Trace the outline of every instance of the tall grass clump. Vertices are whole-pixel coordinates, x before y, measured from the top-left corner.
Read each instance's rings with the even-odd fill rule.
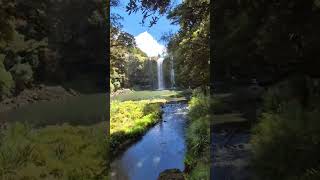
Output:
[[[110,146],[111,154],[116,154],[121,148],[123,146],[127,143],[131,142],[140,137],[143,133],[147,131],[148,128],[158,122],[160,118],[161,112],[161,105],[166,101],[162,99],[157,99],[155,100],[129,101],[120,102],[120,101],[111,101],[110,118]]]
[[[66,124],[59,126],[50,126],[40,129],[32,129],[25,125],[20,123],[10,124],[8,129],[1,134],[0,155],[0,179],[6,180],[23,179],[76,179],[82,180],[107,179],[107,161],[106,153],[108,149],[105,128],[106,130],[106,123],[89,126],[71,126]]]
[[[189,111],[188,115],[189,123],[187,130],[186,140],[187,142],[187,151],[185,161],[187,172],[187,179],[196,180],[209,179],[210,171],[210,127],[209,114],[210,100],[208,96],[201,92],[195,91],[193,94],[191,99],[189,103]]]
[[[301,84],[295,79],[283,83],[279,86],[272,88],[266,93],[264,101],[265,102],[264,111],[257,125],[253,130],[253,135],[251,141],[253,149],[253,167],[255,168],[258,179],[265,180],[269,179],[280,180],[300,180],[319,179],[320,175],[320,158],[319,154],[320,150],[320,123],[319,94],[314,90],[318,87],[313,86],[312,80],[307,79]]]

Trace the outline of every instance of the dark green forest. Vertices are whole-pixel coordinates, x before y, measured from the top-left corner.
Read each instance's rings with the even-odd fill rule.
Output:
[[[319,2],[311,0],[303,1],[286,0],[280,1],[231,1],[214,1],[211,25],[213,35],[211,43],[213,54],[213,66],[212,73],[213,79],[229,81],[234,77],[239,79],[246,78],[256,78],[267,85],[280,81],[294,74],[305,75],[316,78],[320,76],[317,70],[319,55],[317,45],[319,41],[318,33],[320,26],[317,20],[319,17]]]
[[[62,84],[68,88],[74,88],[80,91],[79,87],[84,86],[91,86],[96,91],[105,89],[106,73],[105,68],[107,64],[107,27],[106,14],[105,2],[101,1],[95,1],[93,2],[85,0],[77,1],[33,1],[31,2],[10,0],[1,1],[1,41],[0,46],[1,60],[0,93],[2,98],[18,94],[25,89],[41,83],[48,84]]]

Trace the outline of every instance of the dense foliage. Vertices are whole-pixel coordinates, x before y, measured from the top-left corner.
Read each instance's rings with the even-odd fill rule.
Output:
[[[156,80],[156,62],[154,58],[150,58],[136,46],[135,40],[132,35],[122,31],[120,27],[111,26],[110,34],[110,46],[111,44],[110,53],[110,82],[111,90],[115,91],[122,88],[140,88],[149,89],[153,88]]]
[[[194,88],[200,86],[204,86],[208,84],[209,80],[209,63],[210,53],[209,42],[210,38],[209,31],[210,33],[209,27],[210,23],[209,19],[210,12],[209,5],[209,1],[192,1],[187,0],[170,11],[168,17],[170,19],[175,23],[180,25],[180,31],[176,34],[172,35],[168,43],[168,52],[172,57],[174,63],[174,67],[176,75],[176,82],[178,86],[185,87],[190,87]]]
[[[254,128],[252,141],[254,156],[254,166],[260,179],[315,179],[319,178],[319,157],[318,153],[320,149],[319,142],[320,135],[319,132],[319,119],[320,113],[319,109],[320,105],[319,87],[316,79],[296,77],[279,84],[273,88],[269,89],[264,98],[264,111],[257,126]],[[301,91],[307,91],[309,96],[301,96]]]
[[[239,1],[232,0],[228,1],[219,0],[215,2],[212,14],[213,18],[212,22],[212,29],[214,36],[211,42],[214,51],[212,59],[214,60],[212,72],[215,80],[222,80],[229,81],[234,78],[239,79],[243,79],[256,78],[266,84],[283,79],[295,73],[306,74],[319,77],[319,73],[316,67],[319,67],[319,52],[316,44],[319,44],[320,40],[318,33],[320,26],[317,19],[320,17],[320,9],[319,2],[315,0],[298,1],[300,0],[266,1],[262,0],[254,1],[249,0]]]
[[[104,70],[107,64],[105,53],[107,48],[105,39],[106,35],[106,14],[104,11],[103,1],[91,1],[87,0],[75,1],[48,1],[50,0],[29,2],[25,1],[7,0],[1,2],[1,25],[0,52],[0,96],[3,97],[18,93],[24,89],[29,88],[38,83],[56,83],[63,84],[64,81],[73,82],[77,82],[86,78],[91,79],[93,88],[97,87],[104,88],[101,83],[105,81],[106,75]],[[88,75],[84,78],[82,74]]]
[[[318,133],[319,105],[319,92],[318,79],[320,74],[318,70],[320,54],[316,44],[319,44],[320,40],[318,33],[320,27],[317,21],[320,15],[319,1],[315,0],[298,1],[300,0],[267,1],[262,0],[254,1],[249,0],[239,1],[233,0],[227,1],[220,0],[215,2],[212,13],[213,17],[212,28],[214,36],[211,42],[214,51],[213,55],[212,80],[226,83],[243,80],[248,85],[248,79],[256,78],[259,84],[266,86],[267,90],[264,100],[263,113],[258,124],[254,129],[254,134],[252,140],[254,155],[254,166],[258,179],[319,179],[319,158]],[[276,87],[269,86],[277,83]]]
[[[190,110],[188,114],[189,119],[190,123],[187,129],[187,134],[186,138],[187,144],[187,152],[186,156],[185,161],[187,168],[187,179],[193,180],[200,179],[210,179],[210,118],[209,114],[210,106],[210,98],[204,94],[199,92],[195,91],[189,103]]]

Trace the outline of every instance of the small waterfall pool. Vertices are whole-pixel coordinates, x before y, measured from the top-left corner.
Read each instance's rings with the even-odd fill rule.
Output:
[[[161,172],[167,169],[177,168],[183,171],[184,169],[184,158],[186,149],[185,140],[185,130],[186,122],[187,104],[183,103],[177,103],[173,104],[166,104],[162,109],[163,111],[162,120],[145,134],[140,141],[133,145],[128,149],[118,158],[111,163],[111,180],[141,180],[145,179],[150,180],[156,180]]]

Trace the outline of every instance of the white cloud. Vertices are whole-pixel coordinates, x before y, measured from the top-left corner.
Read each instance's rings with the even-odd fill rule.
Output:
[[[161,54],[166,51],[166,47],[160,44],[146,31],[147,32],[144,32],[135,37],[136,43],[138,47],[150,57],[155,56],[157,56],[158,54],[162,55]]]

